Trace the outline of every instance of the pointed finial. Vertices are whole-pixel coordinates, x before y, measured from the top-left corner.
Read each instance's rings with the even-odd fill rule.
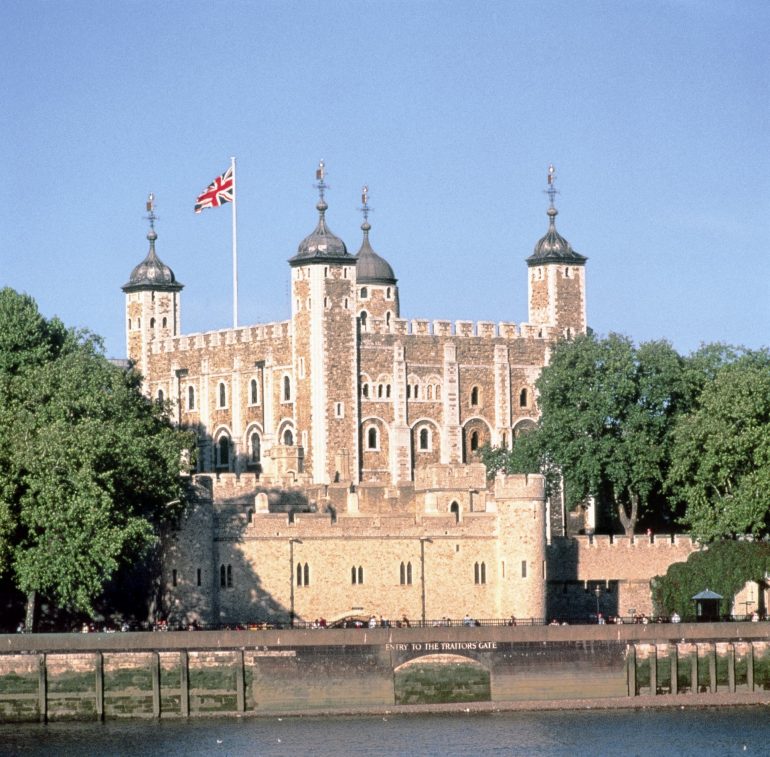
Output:
[[[368,220],[368,216],[371,209],[368,203],[369,191],[368,185],[363,185],[361,197],[362,206],[358,209],[363,213],[364,223],[362,224],[362,228],[367,232],[370,227]]]
[[[325,190],[330,187],[325,182],[325,161],[321,159],[316,170],[316,182],[315,186],[319,192],[319,204],[325,204],[324,196]]]
[[[154,193],[149,193],[146,203],[146,210],[148,215],[144,217],[149,221],[150,227],[150,233],[153,234],[155,233],[154,228],[154,224],[158,217],[156,216],[155,211],[155,197]]]
[[[553,164],[550,164],[548,168],[548,174],[547,178],[548,188],[545,190],[549,197],[550,203],[550,208],[554,210],[554,204],[555,196],[558,192],[555,187],[556,170]]]

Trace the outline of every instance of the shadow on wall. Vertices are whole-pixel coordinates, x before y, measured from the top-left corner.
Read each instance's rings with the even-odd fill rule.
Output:
[[[578,580],[578,541],[568,538],[555,538],[547,548],[548,575],[553,577],[548,580],[546,587],[546,606],[547,620],[572,621],[596,621],[598,611],[606,619],[617,616],[619,607],[619,587],[617,581],[592,580],[588,581]]]

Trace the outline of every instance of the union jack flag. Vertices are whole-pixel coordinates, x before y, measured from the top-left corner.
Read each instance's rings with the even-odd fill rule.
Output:
[[[233,169],[231,165],[225,173],[215,179],[197,199],[194,209],[195,213],[199,213],[204,209],[210,207],[217,207],[223,204],[234,200],[234,188]]]

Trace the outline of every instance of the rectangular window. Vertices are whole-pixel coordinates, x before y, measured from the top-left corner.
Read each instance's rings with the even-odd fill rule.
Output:
[[[344,418],[344,403],[339,402],[335,404],[335,418]]]
[[[177,570],[173,568],[172,573],[172,584],[175,588],[177,585]]]
[[[202,582],[201,579],[201,570],[199,567],[197,570],[197,574],[196,578],[197,586],[200,587]]]
[[[521,574],[522,578],[526,578],[527,576],[527,562],[522,560],[521,565]]]

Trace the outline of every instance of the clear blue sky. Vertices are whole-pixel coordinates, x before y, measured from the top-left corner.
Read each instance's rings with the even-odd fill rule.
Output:
[[[33,295],[44,313],[104,335],[109,356],[125,356],[122,285],[147,250],[144,202],[149,190],[157,194],[158,253],[184,284],[181,325],[186,333],[231,325],[230,212],[228,206],[193,215],[195,196],[238,156],[240,322],[246,324],[289,318],[287,260],[316,223],[314,173],[318,159],[326,159],[330,227],[356,253],[360,242],[359,187],[370,185],[373,247],[396,269],[404,318],[526,320],[526,258],[546,228],[545,170],[551,161],[558,169],[558,228],[578,252],[588,256],[588,321],[598,333],[622,332],[640,341],[667,337],[682,352],[712,341],[767,346],[770,317],[770,4],[763,0],[665,0],[558,2],[387,2],[90,2],[25,0],[0,7],[0,167],[0,283]]]

